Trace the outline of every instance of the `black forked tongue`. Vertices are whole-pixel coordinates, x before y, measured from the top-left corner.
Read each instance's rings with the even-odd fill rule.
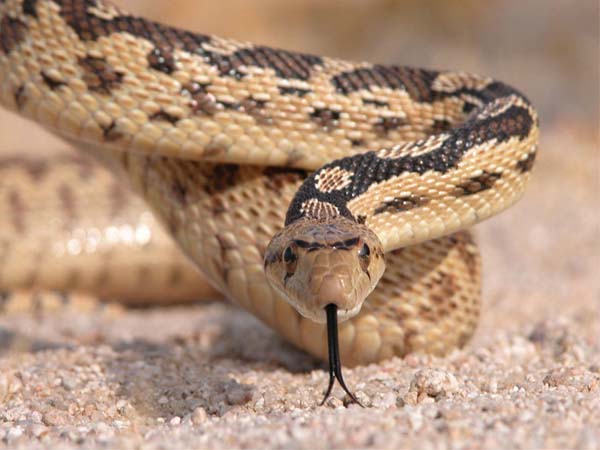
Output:
[[[364,407],[346,385],[342,375],[340,358],[338,332],[337,315],[337,305],[333,304],[328,304],[325,308],[327,320],[327,334],[328,344],[329,366],[329,375],[330,375],[328,388],[323,400],[320,405],[323,405],[330,395],[336,378],[344,390],[353,401],[362,407]]]

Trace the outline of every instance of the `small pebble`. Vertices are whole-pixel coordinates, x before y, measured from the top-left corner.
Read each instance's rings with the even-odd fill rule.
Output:
[[[208,417],[208,416],[204,408],[200,407],[198,407],[194,409],[194,410],[191,417],[192,422],[196,425],[200,424],[206,421]]]
[[[15,426],[17,427],[13,427],[8,430],[5,436],[6,441],[10,443],[15,441],[23,435],[23,429],[19,426]]]
[[[372,405],[377,408],[384,409],[390,408],[396,405],[396,395],[392,392],[387,392],[381,397],[379,396],[372,401]]]
[[[415,391],[420,395],[425,394],[430,397],[444,396],[454,392],[458,389],[458,382],[453,374],[450,372],[438,369],[421,369],[415,374],[410,386],[410,390]]]
[[[58,426],[65,425],[67,422],[66,414],[59,410],[55,408],[49,408],[43,415],[42,419],[45,424],[49,426]]]

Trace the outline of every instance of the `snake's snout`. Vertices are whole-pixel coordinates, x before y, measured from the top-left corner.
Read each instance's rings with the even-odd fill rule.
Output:
[[[265,256],[265,272],[272,287],[302,315],[316,322],[326,323],[325,307],[330,304],[336,305],[338,321],[343,321],[357,315],[365,299],[377,284],[385,268],[383,253],[380,242],[376,235],[364,226],[343,218],[338,218],[325,223],[312,220],[300,221],[289,226],[276,235],[268,246]]]
[[[336,305],[338,321],[349,319],[358,313],[364,299],[364,291],[370,289],[370,283],[368,277],[354,260],[358,257],[349,251],[329,248],[323,250],[314,256],[311,260],[307,261],[307,275],[303,282],[306,286],[305,293],[302,303],[305,309],[311,311],[307,315],[317,322],[324,323],[326,319],[325,307],[330,304]]]
[[[352,288],[347,277],[337,276],[329,273],[319,284],[314,296],[317,302],[316,308],[320,307],[325,308],[326,305],[331,303],[336,304],[339,310],[351,305],[353,302],[347,300],[348,296],[352,294]]]

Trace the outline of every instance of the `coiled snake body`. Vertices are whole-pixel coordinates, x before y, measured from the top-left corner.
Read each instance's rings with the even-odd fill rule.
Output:
[[[340,320],[339,337],[341,356],[346,365],[363,364],[417,350],[441,353],[465,343],[473,332],[479,315],[479,253],[466,228],[508,207],[522,195],[537,152],[538,116],[526,98],[509,86],[485,77],[465,73],[357,63],[273,49],[184,31],[131,15],[102,0],[5,0],[0,2],[0,104],[37,122],[97,158],[131,184],[148,203],[187,255],[222,293],[260,318],[297,346],[325,359],[325,305],[335,302]]]

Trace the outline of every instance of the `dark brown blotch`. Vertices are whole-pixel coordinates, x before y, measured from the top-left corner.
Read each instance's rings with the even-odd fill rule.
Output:
[[[252,46],[254,47],[242,48],[229,55],[223,55],[216,53],[207,53],[207,60],[218,69],[221,75],[229,76],[239,79],[243,78],[246,74],[240,70],[245,66],[253,66],[268,69],[272,69],[277,77],[288,79],[308,80],[314,67],[323,63],[322,58],[317,56],[299,53],[262,46]]]
[[[338,92],[346,94],[362,90],[370,90],[374,87],[379,87],[406,91],[412,100],[419,102],[431,102],[436,99],[437,94],[432,90],[431,86],[434,80],[437,76],[438,72],[415,68],[395,66],[374,65],[370,67],[363,67],[340,73],[332,78],[332,83]]]
[[[37,7],[37,0],[23,0],[22,9],[24,15],[27,15],[31,17],[36,18],[38,17],[37,12],[36,5]]]
[[[428,197],[411,194],[410,196],[396,197],[391,200],[382,202],[374,211],[374,216],[383,213],[388,213],[393,214],[408,211],[428,204],[430,200]]]
[[[165,121],[170,123],[174,125],[175,124],[180,120],[180,118],[167,112],[162,109],[161,110],[153,114],[149,117],[150,120],[155,121]]]
[[[538,152],[534,151],[530,153],[529,153],[525,159],[523,160],[518,161],[516,165],[517,170],[523,173],[531,171],[533,167],[536,157],[537,153]]]
[[[0,181],[2,178],[2,170],[11,170],[15,168],[23,170],[31,177],[34,182],[41,182],[49,170],[49,160],[45,159],[32,159],[27,157],[18,156],[14,157],[1,158],[0,162]]]
[[[208,92],[207,89],[210,85],[210,83],[203,83],[192,80],[182,85],[180,93],[183,95],[191,97],[198,94],[205,94]]]
[[[184,96],[190,98],[189,106],[194,114],[199,114],[211,116],[223,109],[223,105],[217,102],[216,97],[207,91],[209,84],[195,82],[194,80],[183,85],[180,93]]]
[[[321,127],[326,130],[330,130],[339,126],[340,112],[327,108],[316,108],[310,115],[310,119]]]
[[[50,167],[48,161],[43,159],[41,160],[28,160],[24,166],[27,172],[32,179],[36,182],[42,181],[49,171]]]
[[[380,137],[385,137],[390,131],[395,130],[404,125],[406,125],[406,121],[402,118],[396,117],[380,117],[376,122],[373,127],[376,134]]]
[[[110,124],[106,126],[99,125],[103,131],[103,139],[108,142],[116,141],[124,136],[117,128],[115,120],[112,120]]]
[[[176,67],[174,55],[172,49],[168,47],[154,47],[147,55],[147,60],[149,67],[155,70],[162,72],[166,74],[170,74],[175,71]]]
[[[0,49],[6,54],[10,53],[17,45],[24,40],[27,30],[25,23],[18,19],[5,15],[0,22]]]
[[[108,63],[105,58],[88,56],[77,59],[84,72],[82,79],[91,91],[98,92],[105,94],[109,94],[111,90],[121,84],[125,73],[116,70],[111,66]]]
[[[54,0],[60,6],[59,13],[71,29],[84,41],[96,40],[101,37],[110,35],[114,33],[124,32],[148,41],[156,47],[169,52],[173,49],[183,49],[189,52],[202,54],[202,44],[211,40],[208,36],[193,33],[127,14],[114,14],[111,10],[108,15],[98,14],[96,9],[102,9],[104,5],[100,2],[92,1]]]
[[[187,195],[188,193],[187,188],[183,182],[179,178],[174,178],[171,187],[171,191],[175,200],[176,200],[178,204],[183,205],[187,203]]]
[[[205,192],[211,195],[221,193],[236,185],[238,179],[238,175],[240,170],[240,166],[236,164],[215,164],[211,172],[209,173],[203,186]],[[191,162],[186,165],[193,171],[194,166]]]
[[[26,85],[22,84],[15,90],[14,97],[15,103],[17,107],[17,109],[21,110],[25,103],[26,99],[24,95],[25,91],[25,86]]]
[[[312,92],[310,89],[305,89],[293,87],[281,86],[279,88],[280,94],[285,95],[294,95],[299,97],[303,97],[309,93]]]
[[[217,233],[215,236],[219,246],[220,252],[221,268],[221,272],[223,280],[226,281],[228,276],[229,268],[229,263],[227,263],[227,251],[237,249],[237,246],[232,242],[224,235]]]
[[[497,172],[493,172],[483,171],[482,175],[475,176],[456,186],[456,189],[454,195],[458,197],[463,196],[473,195],[492,188],[497,181],[501,178],[502,174]]]
[[[267,102],[263,100],[259,100],[249,97],[241,101],[238,105],[236,109],[249,115],[255,119],[258,124],[266,125],[270,125],[273,123],[273,119],[266,113],[265,108]]]
[[[494,134],[503,134],[509,136],[514,136],[522,138],[528,134],[531,128],[532,120],[531,116],[526,109],[522,108],[511,107],[506,113],[499,116],[499,120],[495,117],[490,119],[489,126],[490,130],[496,130]]]
[[[218,215],[223,214],[227,210],[225,204],[223,200],[220,196],[216,195],[210,198],[210,202],[211,204],[210,208],[213,215]]]
[[[43,82],[52,90],[56,90],[61,87],[66,85],[67,84],[63,81],[55,78],[43,71],[40,72]]]
[[[453,309],[456,309],[457,305],[452,299],[456,294],[459,288],[454,275],[443,272],[439,272],[439,280],[437,280],[433,283],[430,295],[431,300],[436,306],[437,312],[436,316],[439,318],[440,315],[448,312]]]
[[[389,103],[387,102],[374,99],[367,99],[363,98],[362,100],[364,105],[372,105],[379,108],[389,108]]]
[[[451,129],[453,124],[449,121],[444,119],[435,119],[433,122],[430,133],[433,134],[440,134],[445,132]]]
[[[467,101],[465,101],[462,108],[464,114],[469,114],[479,106],[477,104]]]

